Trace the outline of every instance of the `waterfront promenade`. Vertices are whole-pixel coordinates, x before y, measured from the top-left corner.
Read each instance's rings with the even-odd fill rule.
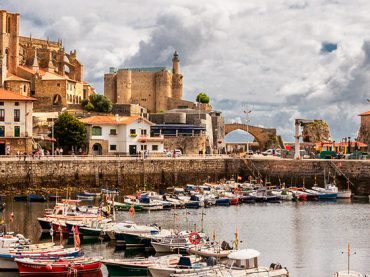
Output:
[[[274,185],[282,184],[300,186],[304,185],[310,187],[316,180],[319,185],[324,186],[324,176],[331,181],[335,179],[339,187],[346,187],[349,178],[352,191],[361,195],[370,195],[370,160],[298,160],[264,157],[241,158],[222,155],[205,156],[193,155],[195,156],[169,157],[151,157],[144,159],[137,157],[96,156],[63,156],[34,158],[30,157],[14,157],[8,156],[0,158],[0,185],[5,192],[10,189],[17,190],[64,189],[68,186],[74,188],[89,188],[116,187],[128,192],[143,188],[150,189],[165,188],[169,186],[179,186],[189,183],[199,184],[205,182],[215,182],[223,178],[227,179],[241,177],[244,181],[250,176],[270,180]]]

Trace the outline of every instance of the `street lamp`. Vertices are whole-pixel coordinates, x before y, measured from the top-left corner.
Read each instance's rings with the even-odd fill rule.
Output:
[[[246,115],[247,132],[249,135],[249,121],[250,123],[249,114],[253,111],[251,110],[244,110],[244,112]],[[249,156],[249,142],[247,139],[247,156]]]

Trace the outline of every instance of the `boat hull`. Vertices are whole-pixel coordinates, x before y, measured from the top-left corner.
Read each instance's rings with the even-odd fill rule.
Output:
[[[338,199],[347,199],[351,198],[352,193],[351,190],[347,190],[343,191],[338,191],[337,196]]]
[[[147,267],[142,267],[127,265],[108,263],[104,263],[106,266],[110,277],[111,276],[147,276],[149,275],[149,271]]]
[[[24,274],[59,274],[64,273],[62,274],[67,274],[71,269],[76,271],[78,273],[83,272],[87,272],[96,271],[100,270],[101,262],[96,262],[81,264],[77,263],[53,264],[42,263],[38,264],[33,263],[29,263],[21,261],[16,261],[18,267],[19,273]]]

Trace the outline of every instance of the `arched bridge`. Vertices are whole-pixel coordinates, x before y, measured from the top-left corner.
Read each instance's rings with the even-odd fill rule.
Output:
[[[237,130],[243,130],[253,135],[259,144],[261,149],[265,149],[270,146],[271,143],[276,143],[279,145],[280,143],[277,136],[276,129],[272,128],[263,128],[250,125],[243,124],[237,123],[232,123],[230,124],[225,124],[225,135],[226,135],[231,132]]]

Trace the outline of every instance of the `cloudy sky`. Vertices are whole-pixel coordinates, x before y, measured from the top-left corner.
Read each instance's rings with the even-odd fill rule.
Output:
[[[359,126],[359,113],[370,109],[370,105],[366,100],[370,95],[370,0],[251,0],[247,1],[223,0],[202,1],[192,0],[84,0],[1,0],[0,8],[21,13],[21,35],[55,39],[62,38],[66,50],[77,49],[80,60],[84,63],[86,79],[94,85],[99,92],[103,93],[103,75],[110,67],[145,66],[171,66],[171,56],[175,49],[179,52],[184,79],[184,98],[192,100],[198,92],[203,91],[210,95],[213,107],[224,112],[227,122],[244,120],[243,109],[252,110],[250,124],[276,128],[286,141],[293,141],[294,118],[323,119],[328,121],[334,138],[339,139],[345,136],[356,137]]]

